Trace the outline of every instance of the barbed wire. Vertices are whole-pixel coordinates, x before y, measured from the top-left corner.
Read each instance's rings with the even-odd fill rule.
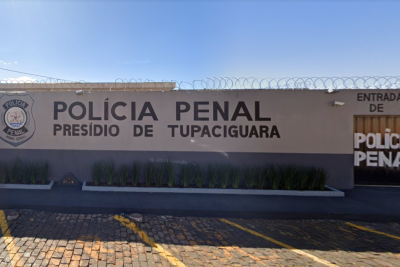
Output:
[[[306,89],[321,90],[334,89],[338,90],[345,89],[400,89],[400,76],[368,76],[364,77],[294,77],[272,78],[258,78],[250,77],[246,78],[224,77],[216,77],[194,80],[190,82],[171,80],[163,80],[158,82],[148,79],[129,79],[119,78],[110,83],[91,83],[83,81],[73,82],[59,79],[33,80],[16,80],[14,79],[0,80],[0,90],[17,87],[24,89],[29,89],[41,91],[56,91],[65,90],[70,91],[74,90],[97,91],[110,91],[153,90],[157,91],[170,90],[208,90],[259,89]]]

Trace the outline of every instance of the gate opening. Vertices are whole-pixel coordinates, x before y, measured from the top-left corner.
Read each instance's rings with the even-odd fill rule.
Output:
[[[357,185],[400,185],[400,116],[396,115],[375,116],[367,115],[354,116],[354,183]]]

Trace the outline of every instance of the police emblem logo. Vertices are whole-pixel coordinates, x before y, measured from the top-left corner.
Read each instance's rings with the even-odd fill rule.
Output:
[[[0,113],[2,128],[0,132],[0,138],[7,143],[16,147],[23,143],[27,141],[34,135],[35,131],[35,123],[33,117],[32,111],[32,107],[34,102],[30,95],[26,94],[6,94],[0,97]]]

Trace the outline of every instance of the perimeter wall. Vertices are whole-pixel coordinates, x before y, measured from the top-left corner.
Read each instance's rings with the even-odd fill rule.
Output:
[[[0,94],[1,121],[0,160],[10,160],[18,156],[22,159],[47,160],[50,167],[49,171],[50,179],[58,181],[71,171],[80,181],[92,181],[91,170],[94,161],[112,159],[118,164],[131,164],[133,160],[161,162],[171,159],[176,165],[188,163],[205,164],[217,162],[230,162],[238,165],[274,163],[324,167],[329,173],[328,185],[341,189],[353,188],[354,159],[353,154],[353,116],[358,115],[399,115],[398,90],[346,90],[329,94],[321,90],[227,90],[223,91],[205,90],[154,92],[95,92],[78,95],[73,92],[28,92],[24,94]],[[18,107],[22,103],[14,100],[21,100],[27,105],[22,107],[26,113],[25,131],[11,133],[6,120],[10,105]],[[343,106],[333,107],[333,101],[345,102]]]

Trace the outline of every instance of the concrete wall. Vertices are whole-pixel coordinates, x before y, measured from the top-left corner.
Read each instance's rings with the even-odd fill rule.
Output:
[[[353,187],[353,115],[372,114],[370,104],[383,104],[380,115],[400,113],[400,106],[396,100],[386,100],[376,97],[378,93],[398,94],[396,90],[346,90],[332,94],[316,90],[243,90],[209,91],[196,91],[146,92],[95,92],[78,96],[73,92],[29,92],[29,95],[3,95],[0,100],[2,130],[0,136],[9,143],[0,139],[0,160],[7,160],[19,156],[24,159],[45,159],[49,161],[51,179],[58,180],[71,171],[81,181],[91,181],[91,166],[94,161],[113,158],[117,163],[129,163],[136,159],[143,161],[173,159],[179,164],[186,162],[208,163],[220,161],[241,164],[274,162],[279,163],[292,163],[310,166],[320,166],[326,168],[329,174],[328,184],[341,189]],[[9,141],[4,133],[6,110],[3,106],[8,100],[19,99],[28,101],[29,96],[33,101],[31,106],[25,109],[28,118],[26,123],[27,133],[23,142]],[[119,131],[117,136],[106,135],[90,136],[89,131],[86,135],[81,125],[88,125],[84,129],[88,131],[91,123],[100,125],[104,130],[104,125],[118,127]],[[224,127],[243,126],[256,127],[251,137],[223,136]],[[181,136],[177,128],[173,137],[170,125],[175,125],[192,128],[200,131],[186,137]],[[227,121],[219,114],[214,122],[213,107],[215,100],[222,109],[228,104]],[[146,136],[134,136],[134,126],[151,129]],[[346,105],[338,107],[331,106],[334,101],[342,101]],[[218,137],[209,133],[203,128],[209,128],[210,133],[215,126],[214,131],[222,136]],[[86,114],[82,119],[78,118],[82,111],[81,105],[85,106]],[[375,102],[370,95],[366,102],[363,93],[374,94]],[[186,110],[189,104],[190,109],[177,117],[177,110]],[[114,110],[115,116],[112,115],[112,108],[116,102],[122,102]],[[143,118],[139,120],[140,114],[146,102],[150,103],[143,110]],[[71,109],[72,117],[69,113],[70,105],[77,102],[81,102]],[[135,103],[134,115],[132,115],[132,102]]]

